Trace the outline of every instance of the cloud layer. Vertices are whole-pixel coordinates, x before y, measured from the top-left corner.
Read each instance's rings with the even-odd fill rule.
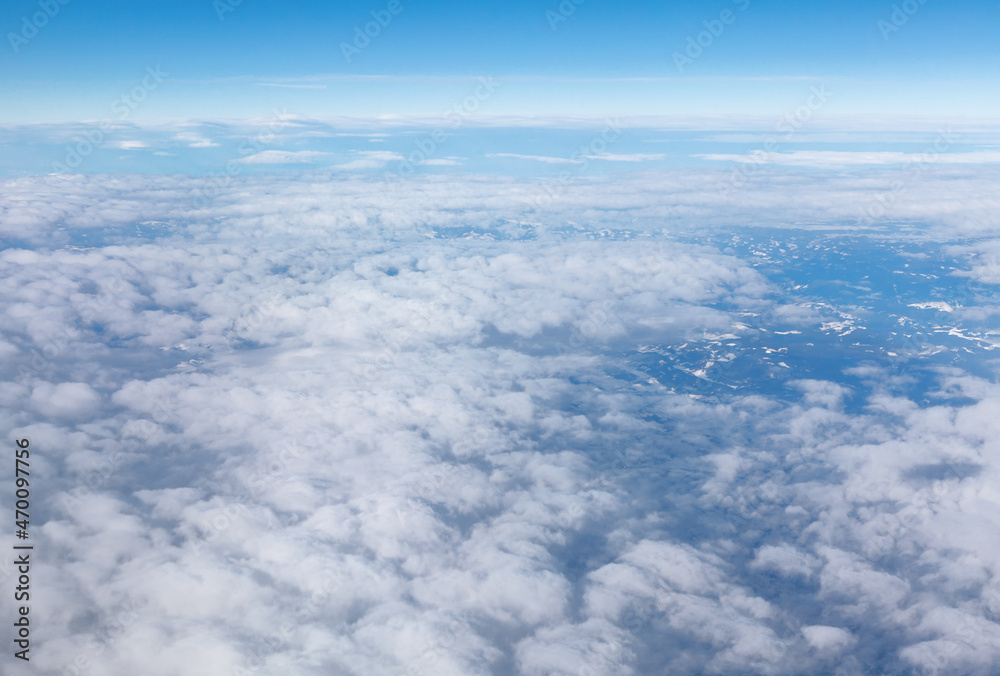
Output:
[[[871,359],[820,378],[791,373],[782,391],[725,386],[730,351],[775,331],[839,335],[864,308],[793,302],[757,244],[746,254],[731,219],[771,226],[843,219],[895,177],[753,176],[718,201],[725,172],[645,174],[611,184],[582,177],[562,185],[492,178],[361,179],[344,173],[203,179],[155,176],[49,177],[7,181],[0,195],[5,249],[0,255],[2,428],[8,439],[30,437],[39,479],[33,537],[40,552],[32,611],[43,621],[30,669],[12,666],[10,674],[61,674],[84,659],[91,674],[433,674],[862,673],[987,673],[1000,657],[1000,549],[991,545],[1000,520],[994,422],[1000,391],[989,371],[941,367],[919,401],[902,387],[920,362]],[[955,173],[947,189],[979,196],[958,207],[939,199],[941,174],[915,176],[912,190],[867,226],[877,232],[895,217],[922,213],[921,235],[902,244],[918,254],[934,234],[972,231],[985,222],[995,204],[979,189],[995,177]],[[946,250],[965,280],[992,285],[991,244]],[[717,350],[697,366],[697,392],[667,379],[670,345],[687,354]],[[947,315],[969,321],[995,313],[993,301],[980,294]],[[842,235],[817,240],[847,257],[866,246]]]

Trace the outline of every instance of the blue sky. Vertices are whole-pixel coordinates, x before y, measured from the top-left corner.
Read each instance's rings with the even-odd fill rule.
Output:
[[[828,151],[897,153],[895,164],[911,162],[952,127],[956,139],[934,152],[963,153],[972,164],[996,163],[995,150],[1000,64],[994,38],[1000,23],[999,6],[966,1],[802,3],[796,6],[764,0],[619,4],[598,0],[553,0],[496,4],[398,0],[336,3],[211,0],[130,3],[36,0],[6,3],[0,13],[0,174],[10,176],[56,172],[233,173],[232,161],[249,173],[276,168],[448,172],[482,171],[529,175],[587,174],[694,166],[739,167],[763,148],[768,162],[804,166],[842,166],[844,158],[821,154]],[[628,128],[607,148],[584,151],[611,119]],[[870,162],[848,157],[847,165],[889,163],[883,154]],[[528,126],[564,130],[559,134],[531,134]],[[424,153],[435,128],[448,133]],[[266,142],[249,144],[264,126],[269,130]],[[757,135],[726,135],[739,130]]]
[[[693,115],[776,114],[799,100],[809,85],[824,82],[842,92],[831,113],[989,117],[997,108],[997,29],[1000,25],[1000,5],[971,1],[791,3],[755,0],[621,4],[602,0],[530,2],[480,3],[402,0],[391,15],[387,0],[343,3],[186,0],[130,3],[52,0],[48,18],[37,0],[5,2],[0,14],[3,41],[0,56],[0,122],[63,122],[107,117],[111,102],[140,83],[147,68],[159,66],[169,76],[161,88],[133,112],[132,119],[243,118],[270,114],[276,107],[315,117],[437,114],[466,95],[478,76],[492,75],[505,83],[502,96],[494,97],[482,112],[507,115]],[[392,18],[349,62],[341,49],[372,19],[372,11]],[[700,34],[704,47],[679,69],[674,54],[683,53]],[[714,26],[718,35],[702,33]]]

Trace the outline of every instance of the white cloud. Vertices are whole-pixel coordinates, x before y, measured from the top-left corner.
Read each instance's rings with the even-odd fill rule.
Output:
[[[218,144],[196,132],[180,132],[175,135],[175,139],[184,143],[193,148],[197,148],[218,147]]]
[[[267,87],[286,88],[309,89],[313,89],[322,90],[327,88],[327,85],[323,84],[302,84],[280,83],[256,83],[257,86]]]
[[[842,385],[830,382],[815,380],[794,380],[787,383],[803,392],[805,403],[834,409],[839,408],[844,398],[850,394],[850,390]]]
[[[545,163],[558,164],[581,164],[582,160],[569,158],[545,156],[518,154],[512,153],[494,153],[485,155],[488,157],[505,157],[528,160]]]
[[[758,550],[751,564],[753,568],[770,569],[787,576],[798,576],[809,578],[817,571],[820,565],[819,560],[787,544],[777,546],[767,545]]]
[[[334,168],[341,171],[360,169],[364,170],[369,169],[378,169],[384,167],[391,161],[400,161],[406,159],[402,154],[392,151],[356,151],[353,155],[359,158],[348,162],[335,165]]]
[[[638,153],[626,154],[601,153],[593,155],[584,155],[588,159],[593,159],[617,162],[638,162],[662,160],[666,156],[663,154],[646,154]]]
[[[375,160],[383,162],[396,161],[406,159],[403,155],[397,152],[391,151],[357,151],[355,154],[365,159]]]
[[[735,162],[749,164],[770,164],[817,167],[838,167],[862,165],[953,164],[993,164],[1000,163],[1000,152],[989,151],[969,152],[916,153],[865,151],[814,151],[762,152],[758,154],[699,154],[694,156],[705,160]]]
[[[0,251],[0,423],[10,439],[29,435],[47,474],[35,536],[50,554],[37,567],[46,632],[38,637],[38,673],[60,673],[83,653],[105,674],[229,673],[237,667],[261,673],[620,674],[662,673],[855,673],[875,659],[877,669],[987,674],[1000,655],[997,527],[997,384],[957,370],[937,374],[942,390],[974,402],[916,401],[889,389],[894,377],[864,364],[844,383],[794,375],[780,392],[746,390],[722,400],[675,391],[624,357],[645,345],[654,369],[668,370],[666,346],[741,340],[757,329],[734,327],[750,314],[813,331],[833,310],[795,305],[762,275],[760,260],[663,233],[664,223],[783,222],[851,213],[849,203],[891,183],[891,176],[813,178],[778,172],[757,176],[720,206],[716,187],[729,173],[669,173],[560,186],[560,203],[525,207],[538,188],[529,180],[432,176],[397,182],[320,172],[235,179],[197,207],[191,196],[210,182],[186,177],[49,176],[5,181],[0,188],[4,232],[35,243]],[[919,176],[897,213],[924,214],[946,233],[968,227],[992,206],[987,173]],[[966,273],[988,282],[990,245],[976,244]],[[956,189],[971,197],[959,210],[940,199]],[[381,166],[400,157],[387,152],[356,158]],[[816,247],[845,241],[816,230]]]
[[[385,162],[379,160],[367,159],[359,159],[335,165],[334,168],[342,171],[367,170],[383,168],[386,164]]]
[[[290,151],[266,150],[235,160],[237,163],[250,164],[305,164],[314,163],[330,156],[330,153],[315,151]]]
[[[802,627],[802,632],[811,646],[816,649],[823,652],[839,652],[857,642],[851,633],[841,628],[819,625]]]
[[[592,486],[586,458],[572,448],[532,449],[539,420],[549,428],[565,415],[555,403],[568,393],[564,375],[591,366],[586,354],[529,356],[502,346],[479,346],[486,331],[497,331],[509,341],[565,327],[599,346],[655,312],[679,315],[676,331],[691,330],[684,308],[709,296],[756,292],[758,276],[731,258],[626,242],[527,242],[513,249],[486,241],[473,253],[446,242],[413,240],[383,253],[330,245],[303,220],[296,238],[286,239],[287,215],[273,220],[260,210],[249,217],[286,240],[280,248],[256,249],[233,230],[170,243],[138,241],[99,249],[4,253],[5,302],[18,306],[46,288],[48,311],[15,311],[5,328],[42,349],[54,335],[68,336],[38,369],[72,369],[78,354],[91,352],[87,375],[114,393],[106,403],[72,382],[40,387],[30,412],[69,425],[86,419],[95,426],[71,445],[58,490],[70,491],[70,503],[38,531],[51,547],[80,562],[64,585],[62,618],[43,646],[44,668],[60,669],[86,644],[89,628],[70,629],[79,613],[109,613],[123,599],[135,600],[138,619],[100,655],[105,671],[121,674],[135,667],[133,650],[173,648],[225,672],[241,665],[286,622],[295,630],[275,639],[267,665],[293,664],[304,649],[312,661],[298,673],[322,673],[337,668],[367,673],[408,668],[435,654],[434,673],[490,673],[503,654],[500,627],[529,632],[564,622],[574,589],[556,550],[621,504],[614,492]],[[100,346],[112,335],[129,354],[146,354],[164,368],[112,368],[119,358]],[[324,571],[333,571],[328,598],[310,608],[312,590],[322,588]],[[169,650],[159,657],[162,674],[184,669]],[[123,223],[134,222],[136,203],[116,205]],[[232,557],[253,559],[260,575],[231,565]],[[621,295],[614,308],[601,305],[610,287]],[[466,622],[471,615],[498,628],[486,631]],[[87,491],[72,492],[87,475],[95,477]],[[95,588],[106,595],[96,602],[87,598]]]
[[[100,405],[100,397],[87,383],[75,382],[66,382],[55,385],[43,381],[32,388],[31,401],[36,412],[45,417],[78,419],[94,413]]]

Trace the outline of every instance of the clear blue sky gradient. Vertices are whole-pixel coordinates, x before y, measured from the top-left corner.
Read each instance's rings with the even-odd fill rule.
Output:
[[[159,65],[170,77],[135,113],[131,119],[238,118],[269,114],[276,106],[315,116],[438,113],[468,93],[479,75],[502,78],[504,89],[483,111],[499,114],[774,114],[799,101],[812,84],[823,82],[838,91],[835,113],[993,116],[998,108],[1000,3],[964,0],[799,2],[761,0],[623,3],[599,0],[539,2],[470,3],[439,0],[399,0],[399,11],[371,42],[347,61],[341,47],[378,12],[387,17],[388,0],[338,2],[245,0],[221,13],[237,0],[178,0],[128,3],[103,0],[7,0],[0,9],[0,122],[62,122],[106,117],[112,101],[141,82],[146,67]],[[718,35],[702,34],[703,50],[680,70],[674,58],[727,10],[733,13]],[[34,34],[23,27],[48,3],[52,14]],[[387,80],[366,80],[360,76],[394,76]]]

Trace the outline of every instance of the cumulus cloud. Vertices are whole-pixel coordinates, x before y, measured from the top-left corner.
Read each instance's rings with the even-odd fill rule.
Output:
[[[820,652],[839,652],[855,643],[855,639],[851,633],[841,628],[817,625],[803,627],[802,632],[811,646]]]
[[[723,230],[719,223],[742,213],[758,225],[840,215],[845,194],[867,196],[890,177],[818,179],[779,173],[749,179],[763,188],[717,201],[719,174],[661,173],[619,181],[558,184],[557,199],[532,205],[538,183],[493,177],[396,179],[320,173],[236,178],[200,202],[207,180],[185,177],[41,177],[6,181],[0,195],[7,246],[0,254],[0,423],[8,439],[30,437],[41,481],[33,536],[44,551],[32,582],[45,591],[31,610],[47,620],[30,667],[10,674],[61,673],[83,656],[97,673],[432,674],[858,673],[865,671],[987,674],[1000,656],[996,483],[1000,465],[992,453],[1000,391],[983,362],[955,361],[921,374],[933,389],[913,394],[919,359],[880,357],[874,321],[848,335],[830,324],[875,312],[832,294],[822,303],[792,299],[781,249],[802,257],[861,255],[846,236],[802,228],[796,237]],[[932,249],[930,229],[905,244],[943,258],[936,278],[987,285],[989,247]],[[832,345],[869,351],[847,371],[807,372],[787,349],[825,336]],[[917,188],[905,209],[924,210],[940,229],[969,226],[991,198],[947,209]],[[970,321],[990,306],[989,289],[979,286],[951,316]],[[948,190],[975,191],[995,176],[954,175]],[[400,158],[388,152],[357,157],[382,165]],[[799,202],[775,207],[791,185],[799,188]],[[665,230],[666,220],[699,224],[699,229]],[[922,311],[900,296],[896,313]]]
[[[31,394],[31,401],[36,411],[42,416],[58,418],[80,418],[95,412],[100,402],[100,396],[86,383],[65,382],[54,385],[47,383],[40,383],[33,388]]]

